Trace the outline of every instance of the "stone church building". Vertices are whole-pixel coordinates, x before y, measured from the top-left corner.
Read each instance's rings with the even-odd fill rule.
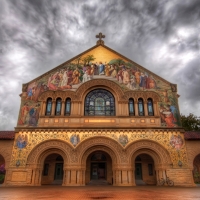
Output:
[[[181,125],[178,101],[177,85],[169,82],[105,45],[103,40],[105,36],[99,33],[97,44],[91,48],[22,86],[21,103],[17,125],[14,131],[0,131],[0,166],[5,166],[3,185],[8,186],[16,185],[37,186],[48,184],[60,184],[64,186],[84,186],[90,184],[107,184],[115,186],[158,185],[168,177],[173,182],[174,186],[196,186],[194,175],[200,173],[200,133],[194,132],[185,132]]]

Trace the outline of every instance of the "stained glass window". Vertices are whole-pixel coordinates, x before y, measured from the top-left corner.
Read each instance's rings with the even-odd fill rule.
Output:
[[[144,99],[140,98],[138,100],[138,110],[139,116],[144,116],[144,111],[143,100]]]
[[[134,115],[134,101],[131,97],[129,100],[129,115],[132,116]]]
[[[71,99],[69,98],[67,98],[65,104],[65,115],[70,115],[71,111]]]
[[[102,89],[97,89],[88,93],[85,99],[85,115],[88,116],[114,116],[115,114],[115,104],[114,97],[109,91]]]
[[[52,99],[50,98],[47,99],[46,111],[46,115],[51,115],[52,103]]]
[[[152,99],[149,98],[147,101],[148,114],[149,116],[153,116],[154,115],[153,108],[153,104]]]
[[[57,115],[61,115],[61,107],[62,103],[61,98],[58,98],[56,101],[56,110],[55,114]]]

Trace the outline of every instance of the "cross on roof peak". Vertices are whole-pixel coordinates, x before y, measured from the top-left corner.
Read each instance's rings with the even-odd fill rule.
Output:
[[[97,45],[101,44],[104,45],[104,40],[103,42],[102,38],[105,38],[105,34],[104,36],[101,32],[97,35],[96,34],[96,38],[99,38],[99,40],[97,40]]]

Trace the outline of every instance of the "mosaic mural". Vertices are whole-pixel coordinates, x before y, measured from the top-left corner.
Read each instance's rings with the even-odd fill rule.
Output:
[[[32,101],[29,101],[25,100],[27,101],[22,101],[21,103],[21,107],[19,115],[18,124],[18,125],[23,126],[37,126],[39,118],[40,107],[40,103]]]
[[[177,98],[173,92],[176,92],[176,87],[164,81],[160,78],[150,73],[143,68],[138,66],[134,63],[128,61],[120,57],[116,54],[112,55],[109,59],[102,59],[100,53],[92,54],[86,54],[81,56],[72,61],[62,65],[54,70],[51,71],[45,75],[38,78],[34,81],[29,83],[24,86],[23,91],[26,91],[22,97],[21,110],[19,115],[18,126],[37,126],[38,119],[38,115],[40,108],[40,103],[38,103],[38,98],[40,94],[48,90],[62,90],[66,91],[69,90],[74,91],[82,84],[88,81],[95,79],[107,79],[113,81],[117,83],[121,86],[124,91],[130,90],[134,90],[147,91],[149,90],[157,92],[162,98],[162,102],[159,103],[160,113],[162,122],[162,126],[171,127],[175,127],[180,126],[180,117],[178,109]]]
[[[17,134],[16,144],[18,144],[18,141],[21,140],[22,135],[27,136],[27,141],[26,145],[21,148],[17,145],[14,146],[13,149],[12,157],[10,165],[13,166],[19,165],[21,167],[26,165],[26,161],[29,154],[32,150],[35,147],[39,144],[45,141],[49,141],[57,139],[64,141],[71,145],[76,150],[80,144],[89,138],[93,138],[102,136],[103,137],[109,138],[116,141],[125,149],[129,145],[135,142],[144,140],[145,141],[155,141],[161,145],[166,149],[167,149],[170,154],[174,167],[179,167],[181,161],[181,166],[186,167],[187,165],[186,147],[185,146],[183,136],[180,132],[172,131],[168,131],[152,130],[145,131],[137,130],[114,130],[116,131],[110,130],[97,130],[90,130],[86,131],[80,130],[58,131],[53,131],[21,132]]]

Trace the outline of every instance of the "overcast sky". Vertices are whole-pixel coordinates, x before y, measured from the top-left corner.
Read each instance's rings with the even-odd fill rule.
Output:
[[[22,83],[26,83],[82,52],[95,45],[96,41],[95,35],[101,32],[106,35],[105,41],[105,45],[113,49],[169,81],[178,85],[178,93],[180,94],[179,103],[181,113],[187,115],[191,112],[200,117],[200,0],[83,0],[0,0],[0,130],[13,130],[17,123],[20,104],[20,99],[19,94],[21,93]]]

